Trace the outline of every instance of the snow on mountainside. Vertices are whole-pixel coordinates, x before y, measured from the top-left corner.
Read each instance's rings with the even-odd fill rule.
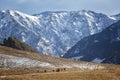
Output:
[[[120,64],[120,21],[117,22],[113,24],[112,25],[101,32],[97,34],[92,35],[84,38],[77,43],[70,49],[69,48],[68,52],[62,57],[69,58],[77,60],[86,61],[92,62],[103,63]]]
[[[120,17],[120,13],[118,14],[110,16],[112,17],[112,18],[117,20],[118,19],[119,21]]]
[[[34,15],[34,16],[19,12],[20,11],[9,10],[5,10],[7,11],[1,11],[0,14],[0,43],[2,43],[4,39],[10,36],[15,37],[25,42],[41,53],[56,56],[60,56],[62,55],[77,42],[83,38],[87,36],[92,35],[96,33],[100,32],[108,26],[117,21],[119,19],[113,16],[110,17],[104,14],[100,13],[96,13],[92,11],[87,11],[83,10],[79,11],[73,11],[69,12],[65,11],[53,12],[45,12],[38,14]]]

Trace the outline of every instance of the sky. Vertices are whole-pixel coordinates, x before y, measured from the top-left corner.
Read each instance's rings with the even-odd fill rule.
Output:
[[[120,13],[120,0],[0,0],[0,10],[7,10],[9,9],[16,10],[26,13],[31,14],[35,14],[46,11],[71,11],[86,10],[91,10],[96,12],[103,13],[110,15],[112,15]]]

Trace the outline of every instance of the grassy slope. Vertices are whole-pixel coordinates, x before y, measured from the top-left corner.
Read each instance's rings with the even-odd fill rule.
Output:
[[[79,70],[81,69],[77,70],[68,70],[60,72],[51,72],[53,71],[48,69],[47,72],[44,72],[45,69],[39,68],[22,69],[0,69],[0,80],[120,80],[120,65],[115,65],[103,64],[99,64],[97,65],[102,65],[106,67],[106,69],[102,70]],[[14,55],[15,56],[22,57],[26,57],[32,59],[43,61],[45,61],[56,65],[60,65],[62,63],[70,64],[75,63],[85,63],[87,62],[82,62],[65,59],[52,57],[46,55],[42,55],[37,53],[28,52],[17,50],[11,48],[5,47],[0,46],[0,54]],[[91,64],[97,64],[95,63],[88,63]]]
[[[86,62],[80,61],[76,61],[68,59],[61,58],[53,57],[50,56],[37,53],[24,51],[18,50],[12,48],[1,46],[0,47],[0,54],[4,54],[9,55],[20,57],[31,58],[29,59],[37,60],[45,62],[51,63],[55,65],[60,65],[64,63],[65,64],[71,64],[75,63],[79,64],[82,63],[86,63]],[[88,64],[95,64],[97,63],[93,63],[87,62]],[[101,65],[103,64],[99,64],[97,65]]]

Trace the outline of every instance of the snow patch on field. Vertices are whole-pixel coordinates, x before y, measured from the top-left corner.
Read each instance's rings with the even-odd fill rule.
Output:
[[[26,68],[33,67],[39,67],[52,68],[55,66],[51,64],[46,62],[42,62],[37,60],[33,60],[28,58],[19,57],[8,55],[0,54],[0,67],[5,68],[22,68],[26,67],[24,68],[28,67]]]
[[[51,64],[47,62],[37,61],[39,60],[34,60],[27,58],[19,57],[10,55],[0,54],[0,68],[28,68],[37,67],[48,68],[52,68],[50,69],[55,68],[62,68],[73,69],[88,70],[103,69],[106,67],[97,64],[83,63],[75,63],[67,62],[63,62],[58,65]],[[57,64],[56,62],[55,64]]]
[[[73,60],[81,60],[79,59],[83,58],[83,56],[79,56],[77,57],[72,57]]]
[[[74,68],[82,70],[92,70],[101,69],[105,69],[105,67],[97,64],[84,63],[80,63],[76,64],[78,63],[75,63],[71,64],[65,64],[60,67],[63,68],[70,68],[68,69],[73,68]]]
[[[100,63],[104,61],[105,59],[94,58],[96,59],[92,60],[92,62],[95,62]]]
[[[95,65],[86,63],[82,64],[75,64],[72,66],[83,70],[87,69],[90,70],[100,69],[104,69],[104,67],[99,65]]]

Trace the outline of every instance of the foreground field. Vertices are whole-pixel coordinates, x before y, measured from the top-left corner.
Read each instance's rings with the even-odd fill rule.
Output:
[[[88,62],[76,61],[62,58],[58,58],[49,56],[36,53],[29,52],[17,50],[10,48],[2,46],[0,46],[0,80],[120,80],[120,65],[108,64],[101,64]]]
[[[82,70],[84,71],[80,70],[82,71],[70,71],[56,72],[51,72],[37,73],[26,74],[14,75],[4,75],[0,76],[0,80],[120,80],[120,70]]]

